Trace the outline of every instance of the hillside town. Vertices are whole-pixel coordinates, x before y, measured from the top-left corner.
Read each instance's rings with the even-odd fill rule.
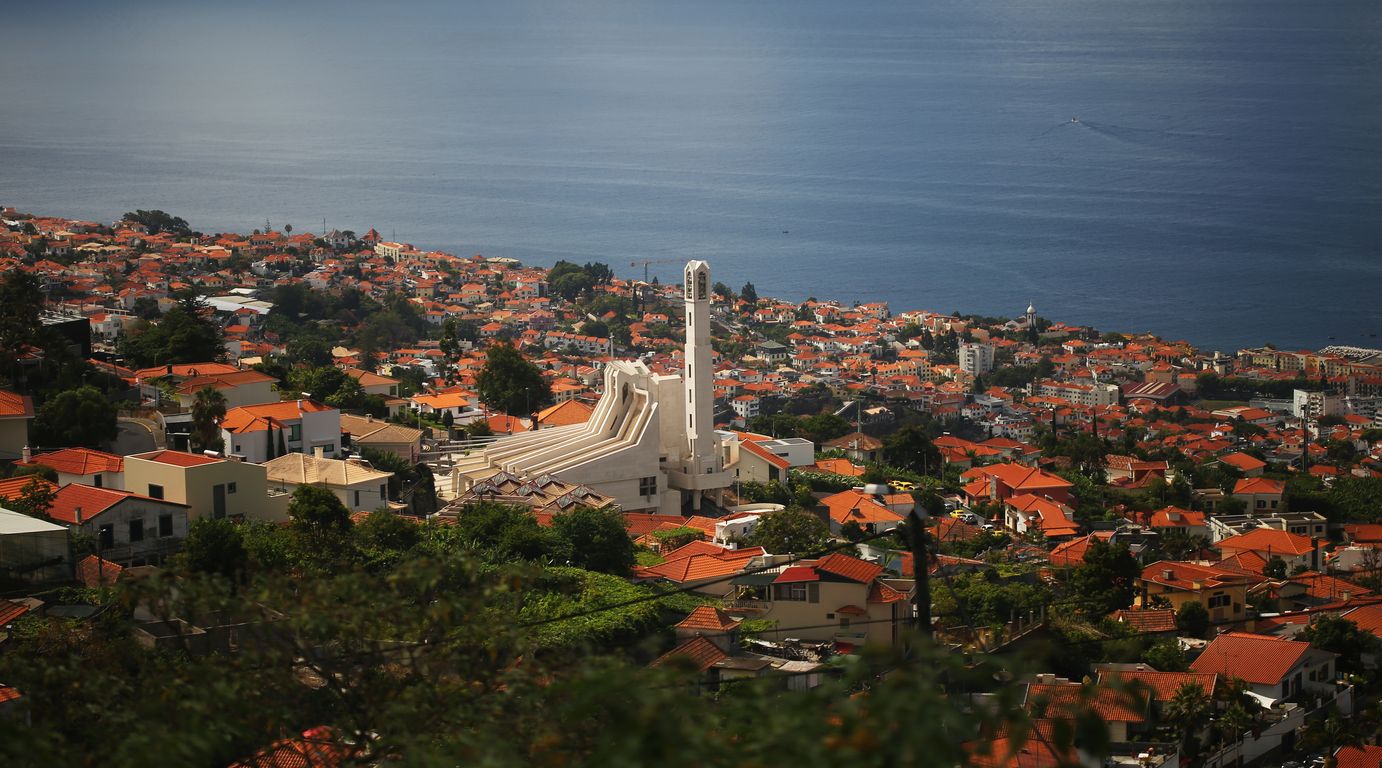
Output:
[[[1,209],[0,233],[0,718],[41,764],[56,765],[99,744],[76,713],[118,695],[139,700],[109,728],[157,718],[159,697],[187,697],[245,720],[187,748],[189,765],[391,765],[425,753],[426,719],[400,718],[399,707],[514,707],[515,764],[556,763],[569,745],[541,697],[567,676],[604,674],[671,707],[736,714],[737,693],[876,708],[955,708],[954,749],[926,764],[991,766],[1378,765],[1382,644],[1382,348],[1199,350],[1187,342],[1069,324],[1018,306],[1010,318],[772,296],[714,281],[714,264],[693,260],[669,283],[647,276],[660,259],[531,267],[509,258],[427,251],[368,230],[305,232],[268,221],[250,233],[202,233],[165,211],[135,211],[110,224]],[[934,697],[889,692],[895,665],[933,653]],[[828,750],[879,749],[888,729],[849,743],[853,719],[832,709]],[[233,691],[199,685],[220,669],[249,670]],[[271,690],[284,711],[252,715],[253,690]],[[765,726],[743,748],[781,749]],[[614,673],[582,658],[615,656],[628,668]],[[327,697],[351,713],[333,721]]]

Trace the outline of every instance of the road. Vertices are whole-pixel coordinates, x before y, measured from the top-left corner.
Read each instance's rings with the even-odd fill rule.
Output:
[[[118,421],[119,433],[112,444],[112,452],[122,456],[154,450],[161,447],[158,443],[156,437],[161,437],[156,425],[148,420],[129,417],[120,417]]]

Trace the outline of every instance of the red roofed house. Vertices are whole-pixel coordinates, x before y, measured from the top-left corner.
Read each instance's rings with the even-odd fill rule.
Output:
[[[1064,504],[1072,502],[1070,491],[1073,484],[1060,477],[1035,468],[1013,463],[1002,463],[970,469],[960,476],[967,483],[964,487],[964,493],[972,502],[987,501],[1004,501],[1013,496],[1025,494],[1031,494]]]
[[[1150,598],[1163,598],[1177,611],[1187,602],[1198,602],[1208,610],[1212,622],[1235,622],[1246,620],[1247,590],[1254,579],[1248,575],[1228,569],[1174,561],[1160,561],[1145,567],[1138,581],[1142,607],[1150,607]]]
[[[70,483],[58,490],[48,511],[51,520],[79,530],[95,539],[99,554],[103,559],[123,565],[161,564],[167,556],[178,549],[188,530],[188,505],[144,496],[125,491]]]
[[[1173,529],[1182,531],[1191,536],[1209,537],[1209,530],[1204,512],[1188,510],[1173,506],[1168,506],[1150,513],[1149,522],[1151,528],[1160,532]]]
[[[1244,680],[1252,692],[1275,701],[1295,696],[1303,691],[1327,694],[1333,693],[1336,654],[1314,648],[1307,642],[1282,639],[1271,636],[1236,632],[1230,632],[1217,636],[1190,667],[1195,672],[1216,673],[1230,679],[1237,678]]]
[[[756,606],[760,618],[776,621],[778,630],[764,635],[766,639],[798,638],[814,642],[834,642],[849,649],[862,645],[894,645],[911,620],[911,594],[914,588],[913,580],[888,578],[882,566],[837,553],[813,561],[799,561],[780,570],[745,575],[732,580],[739,588],[739,600],[735,606]]]
[[[102,488],[123,489],[123,474],[124,462],[121,456],[85,448],[66,448],[50,452],[35,455],[29,460],[15,463],[21,466],[44,466],[52,469],[58,474],[58,485],[77,483]]]
[[[1244,453],[1237,452],[1219,456],[1220,463],[1238,470],[1246,478],[1260,477],[1266,467],[1266,462]]]
[[[1238,480],[1235,484],[1232,495],[1246,503],[1248,512],[1257,512],[1277,510],[1282,503],[1285,491],[1285,482],[1263,477],[1253,477]]]
[[[1220,541],[1215,545],[1225,558],[1246,552],[1254,553],[1266,561],[1279,556],[1286,564],[1288,573],[1297,567],[1318,568],[1320,564],[1319,545],[1310,538],[1278,529],[1262,527]]]
[[[873,496],[858,490],[851,489],[823,498],[820,503],[826,507],[832,534],[839,535],[844,525],[850,522],[854,522],[866,531],[876,533],[896,528],[905,518],[890,502],[888,496]],[[905,498],[908,505],[913,502],[909,494],[895,494]]]
[[[730,460],[726,465],[726,470],[733,470],[736,480],[763,483],[775,481],[785,485],[788,481],[788,472],[791,466],[789,461],[771,452],[754,441],[745,440],[731,444]]]
[[[28,425],[35,415],[32,400],[28,397],[0,389],[0,461],[22,459],[24,450],[28,445]]]
[[[308,399],[245,406],[229,409],[221,423],[221,432],[227,452],[244,457],[247,462],[260,463],[283,454],[292,452],[312,454],[320,448],[325,458],[334,458],[340,452],[342,436],[340,410]]]
[[[229,459],[169,450],[159,450],[125,457],[125,485],[128,490],[156,499],[164,499],[189,506],[188,516],[191,520],[228,518],[274,521],[286,520],[287,495],[269,496],[266,471],[263,466]]]
[[[1064,539],[1076,536],[1080,528],[1073,520],[1074,509],[1066,505],[1041,496],[1026,493],[1008,497],[1005,502],[1004,524],[1006,528],[1018,534],[1039,532],[1049,539]]]

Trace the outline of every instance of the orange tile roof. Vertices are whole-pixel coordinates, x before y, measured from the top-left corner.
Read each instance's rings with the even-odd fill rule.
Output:
[[[734,560],[703,554],[670,561],[643,569],[645,573],[658,576],[680,583],[701,581],[733,575],[743,570],[747,560]]]
[[[337,738],[330,728],[319,727],[304,731],[301,738],[291,738],[279,740],[245,760],[233,764],[228,768],[338,768],[347,764],[351,756],[351,749]]]
[[[1191,590],[1196,581],[1206,587],[1213,588],[1230,584],[1246,584],[1249,580],[1248,575],[1232,570],[1214,567],[1202,566],[1184,562],[1163,560],[1146,566],[1143,570],[1141,578],[1145,581],[1184,590]],[[1168,570],[1171,577],[1165,576]]]
[[[1130,686],[1140,686],[1151,693],[1153,700],[1157,702],[1165,702],[1173,699],[1180,688],[1188,684],[1199,685],[1208,696],[1213,696],[1218,679],[1218,674],[1203,672],[1161,672],[1149,668],[1133,670],[1108,670],[1100,673],[1098,682],[1103,685],[1106,680]]]
[[[123,566],[102,559],[95,555],[88,555],[77,564],[76,573],[78,580],[88,588],[95,588],[112,585],[116,583],[124,570]]]
[[[1215,546],[1226,555],[1244,551],[1251,551],[1261,554],[1267,552],[1278,553],[1283,555],[1298,556],[1310,553],[1314,550],[1314,545],[1310,538],[1297,534],[1273,528],[1258,528],[1251,531],[1221,540]]]
[[[833,553],[815,562],[816,570],[863,584],[868,584],[884,571],[882,566],[839,553]]]
[[[1230,632],[1217,636],[1191,666],[1192,671],[1218,673],[1230,678],[1240,678],[1250,683],[1269,685],[1277,685],[1310,649],[1309,643],[1247,633]]]
[[[1147,720],[1148,699],[1133,693],[1100,686],[1087,686],[1071,683],[1061,684],[1029,684],[1026,702],[1029,709],[1038,709],[1044,706],[1045,716],[1064,719],[1077,717],[1080,713],[1088,711],[1095,713],[1106,722],[1120,722],[1139,723]]]
[[[22,696],[18,689],[11,686],[0,685],[0,703],[3,703],[20,699]]]
[[[726,652],[722,650],[712,642],[701,636],[697,636],[677,646],[651,663],[649,667],[658,667],[674,659],[686,659],[698,671],[703,672],[729,656]]]
[[[716,632],[727,632],[734,629],[740,625],[740,620],[732,619],[720,609],[709,605],[702,605],[693,610],[689,615],[675,626],[680,629]]]
[[[848,490],[822,499],[821,503],[827,507],[829,515],[834,522],[841,525],[852,520],[862,525],[880,523],[903,521],[902,516],[875,501],[872,497],[855,490]]]
[[[30,608],[28,606],[5,599],[0,599],[0,628],[11,624],[29,612]]]
[[[0,481],[0,497],[15,499],[20,496],[31,482],[37,483],[39,487],[45,487],[56,489],[57,485],[40,476],[34,475],[22,475]]]
[[[865,469],[854,464],[847,459],[839,458],[834,459],[820,459],[815,462],[814,468],[821,471],[836,474],[848,476],[861,476],[865,473]]]
[[[1373,590],[1359,584],[1354,583],[1329,575],[1312,571],[1306,571],[1291,577],[1288,581],[1302,584],[1306,586],[1308,595],[1314,598],[1328,600],[1343,600],[1346,592],[1350,599],[1357,597],[1366,597],[1374,594]]]
[[[1219,457],[1219,461],[1222,463],[1244,472],[1258,470],[1266,467],[1266,462],[1260,460],[1248,454],[1235,452],[1228,454]]]
[[[120,456],[86,448],[68,448],[35,455],[27,462],[15,462],[19,466],[45,466],[64,474],[86,475],[107,472],[123,472],[124,459]]]
[[[1365,745],[1361,746],[1340,747],[1335,754],[1335,768],[1378,768],[1382,763],[1382,746]]]
[[[1150,513],[1150,526],[1154,528],[1161,527],[1202,527],[1206,525],[1206,520],[1203,512],[1187,510],[1174,506],[1168,506]]]
[[[222,428],[236,434],[268,430],[270,418],[275,422],[282,423],[301,420],[303,414],[337,410],[326,405],[307,399],[300,400],[242,406],[228,410],[221,424]]]
[[[1112,615],[1113,619],[1135,629],[1139,632],[1146,633],[1173,632],[1178,629],[1175,619],[1175,611],[1171,609],[1145,609],[1139,610],[1125,609],[1117,611]]]
[[[215,463],[224,460],[207,456],[172,450],[161,450],[148,453],[135,455],[134,458],[142,459],[182,467],[192,467]]]
[[[34,417],[34,410],[31,398],[10,391],[0,390],[0,418],[21,418],[30,419]]]
[[[1284,494],[1286,482],[1264,477],[1240,478],[1234,485],[1233,494],[1256,494],[1279,495]]]

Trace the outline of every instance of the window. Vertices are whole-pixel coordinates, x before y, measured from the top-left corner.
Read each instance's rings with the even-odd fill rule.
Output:
[[[164,489],[162,485],[153,484],[149,484],[147,496],[156,499],[164,499]]]
[[[1227,606],[1232,602],[1230,596],[1221,594],[1212,596],[1209,598],[1207,607],[1211,608],[1217,608]]]
[[[850,626],[850,619],[846,617],[841,617],[839,620],[839,628],[842,630],[848,629]]]
[[[813,583],[799,582],[779,585],[774,585],[774,600],[817,603],[819,600],[819,584]]]
[[[356,489],[353,493],[354,502],[354,506],[359,507],[361,502],[360,499],[360,491]]]
[[[299,441],[302,439],[301,428],[301,423],[290,425],[288,439],[290,441]]]
[[[128,538],[131,543],[140,542],[144,539],[144,527],[142,518],[128,521]]]
[[[1260,509],[1265,509],[1267,505],[1266,500],[1258,499],[1256,502],[1256,507]]]
[[[379,487],[379,492],[380,500],[382,501],[387,499],[387,484],[381,484]]]
[[[96,474],[93,482],[93,486],[99,488],[103,487],[103,476],[100,473]]]
[[[226,490],[227,494],[235,494],[237,490],[237,485],[234,481],[227,484]]]
[[[657,495],[657,478],[655,476],[641,478],[639,482],[639,491],[640,495],[645,497]]]
[[[114,526],[109,524],[100,526],[99,531],[99,546],[103,549],[114,548]]]
[[[159,523],[158,534],[160,538],[167,538],[173,536],[173,516],[170,514],[164,514],[159,516]]]

